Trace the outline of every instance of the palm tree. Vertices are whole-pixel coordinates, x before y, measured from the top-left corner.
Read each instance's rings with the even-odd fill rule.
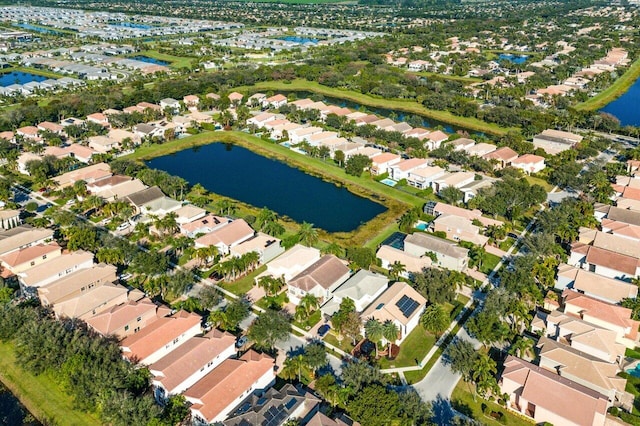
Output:
[[[384,336],[384,327],[382,323],[376,319],[371,318],[366,321],[364,326],[365,332],[365,336],[368,340],[372,341],[375,345],[376,351],[376,359],[379,355],[378,345]]]
[[[530,339],[519,337],[511,346],[509,350],[509,354],[514,355],[521,358],[526,355],[531,353],[533,349],[533,341]]]
[[[384,339],[388,341],[388,356],[392,355],[391,354],[391,346],[398,338],[400,330],[396,324],[391,320],[386,320],[383,324],[383,335]]]
[[[273,296],[277,294],[284,285],[283,278],[276,278],[270,275],[262,276],[258,281],[258,286],[264,289],[267,296]]]
[[[473,244],[469,251],[469,258],[472,265],[476,266],[479,271],[482,268],[486,251],[484,248]]]
[[[235,205],[231,200],[227,199],[221,199],[217,204],[219,211],[220,214],[225,214],[230,215],[235,209]]]
[[[314,295],[310,293],[306,293],[300,300],[299,306],[305,311],[307,317],[309,317],[313,311],[319,308],[320,304],[318,298]]]
[[[473,364],[473,372],[472,376],[477,385],[477,389],[483,389],[482,394],[495,383],[495,375],[497,371],[496,363],[488,355],[481,353],[476,358]]]
[[[297,234],[300,242],[305,245],[309,247],[313,246],[319,240],[318,232],[317,228],[314,228],[312,223],[303,222],[300,229]]]
[[[311,375],[311,370],[303,354],[300,354],[286,359],[284,363],[283,368],[281,372],[281,376],[286,380],[290,380],[297,377],[298,381],[301,381],[301,377],[303,373]]]
[[[251,271],[252,271],[259,265],[260,261],[260,255],[258,252],[254,251],[250,251],[242,255],[242,260],[245,264],[247,269]]]
[[[439,338],[448,327],[450,322],[448,314],[440,304],[433,304],[426,308],[420,319],[420,323],[427,331],[435,334]]]
[[[406,272],[406,268],[404,264],[403,264],[399,261],[394,261],[389,267],[389,271],[390,277],[394,280],[398,280],[401,275],[405,272]]]

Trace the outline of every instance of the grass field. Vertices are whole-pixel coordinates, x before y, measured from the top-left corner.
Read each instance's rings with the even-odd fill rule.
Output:
[[[361,177],[347,175],[344,170],[329,162],[298,154],[280,145],[268,142],[254,136],[241,132],[229,131],[231,132],[207,132],[158,145],[152,145],[139,148],[136,152],[123,158],[143,160],[165,155],[185,149],[215,142],[233,143],[247,148],[261,155],[279,160],[310,174],[344,187],[353,193],[383,204],[388,210],[382,213],[350,233],[332,233],[320,232],[321,239],[330,240],[350,246],[357,245],[362,245],[379,234],[380,230],[386,228],[410,207],[421,207],[426,200],[378,183],[365,174]]]
[[[35,376],[22,369],[18,364],[16,359],[13,345],[9,343],[0,343],[0,379],[34,416],[45,424],[68,425],[97,425],[101,423],[97,417],[74,409],[74,404],[72,398],[63,392],[52,378],[46,374]]]
[[[414,100],[394,99],[383,99],[344,89],[326,87],[318,83],[300,79],[289,82],[276,81],[260,82],[253,86],[244,86],[235,88],[234,90],[246,93],[260,91],[306,91],[320,94],[325,96],[343,99],[358,103],[365,106],[395,110],[418,115],[472,130],[500,136],[504,134],[509,130],[518,130],[505,128],[473,118],[457,116],[447,111],[430,110]]]
[[[578,104],[575,108],[578,110],[591,111],[597,110],[605,106],[625,93],[634,83],[640,75],[640,58],[633,63],[629,69],[604,91],[582,103]]]
[[[400,350],[398,356],[393,360],[389,360],[385,357],[380,359],[380,367],[383,369],[416,366],[421,362],[435,343],[435,336],[426,332],[422,326],[418,325],[405,339],[400,346]]]

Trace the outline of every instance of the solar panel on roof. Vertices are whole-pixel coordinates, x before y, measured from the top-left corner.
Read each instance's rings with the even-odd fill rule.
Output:
[[[286,402],[285,406],[287,410],[290,410],[296,403],[296,399],[292,397]]]
[[[403,295],[400,300],[396,302],[396,306],[397,306],[405,317],[409,318],[417,308],[420,304],[418,302],[405,295]]]

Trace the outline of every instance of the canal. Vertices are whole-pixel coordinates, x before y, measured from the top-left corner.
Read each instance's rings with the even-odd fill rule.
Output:
[[[41,423],[37,421],[11,392],[0,382],[0,425],[13,426],[41,426]]]
[[[266,207],[297,222],[307,221],[328,232],[349,232],[387,210],[384,206],[368,199],[354,194],[345,189],[303,172],[282,162],[259,155],[245,148],[229,144],[214,143],[204,146],[153,159],[147,162],[148,167],[162,170],[185,179],[191,184],[199,183],[210,191],[250,204],[258,208]]]

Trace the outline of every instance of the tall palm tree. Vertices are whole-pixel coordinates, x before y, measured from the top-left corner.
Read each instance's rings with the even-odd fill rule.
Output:
[[[318,298],[314,295],[310,293],[306,293],[300,300],[299,304],[305,312],[307,317],[309,317],[313,311],[319,308],[320,304]]]
[[[514,355],[521,358],[531,353],[533,349],[533,341],[530,339],[519,337],[511,346],[509,350],[509,354]]]
[[[282,278],[276,278],[270,275],[262,276],[258,281],[258,286],[264,289],[267,296],[273,296],[279,292],[284,285]]]
[[[282,377],[287,380],[293,379],[297,377],[298,381],[301,381],[301,377],[303,373],[311,374],[311,369],[308,364],[303,354],[300,354],[295,356],[287,358],[284,363],[283,368],[281,372]]]
[[[378,346],[380,342],[384,336],[384,327],[382,323],[376,319],[371,318],[366,321],[364,326],[365,332],[365,336],[368,340],[372,341],[375,345],[376,351],[376,358],[378,357],[379,351]]]
[[[399,261],[394,261],[389,267],[389,271],[390,277],[394,280],[398,280],[401,275],[405,272],[406,272],[406,268],[404,264],[403,264]]]
[[[420,324],[428,331],[435,334],[439,338],[448,327],[450,321],[449,316],[442,306],[439,304],[433,304],[426,308],[420,319]]]
[[[495,375],[497,371],[496,363],[488,355],[481,353],[476,358],[473,364],[473,371],[472,376],[477,385],[477,388],[482,389],[484,393],[495,381]]]
[[[398,336],[400,331],[397,325],[391,320],[386,320],[383,324],[383,335],[384,339],[388,341],[388,355],[391,356],[391,345],[397,340],[399,336]]]
[[[318,242],[319,237],[317,228],[314,228],[313,223],[303,222],[300,229],[297,234],[301,243],[309,247],[313,246],[314,244]]]

